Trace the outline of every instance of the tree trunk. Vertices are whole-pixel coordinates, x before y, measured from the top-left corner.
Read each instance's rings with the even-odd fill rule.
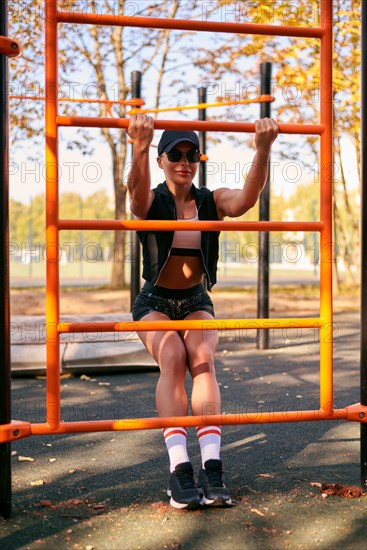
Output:
[[[333,204],[334,206],[334,212],[335,234],[338,241],[338,252],[337,256],[343,260],[345,268],[345,280],[346,284],[350,284],[355,282],[355,277],[353,273],[352,268],[351,257],[349,251],[348,241],[339,212],[336,201],[334,196]],[[340,282],[340,272],[338,268],[337,261],[335,265],[336,266],[338,283]]]
[[[124,184],[122,175],[125,161],[126,149],[126,145],[121,144],[120,154],[115,156],[113,160],[113,173],[115,197],[115,220],[126,220],[126,202],[127,188]],[[125,263],[126,241],[126,231],[120,230],[115,232],[114,251],[112,258],[112,270],[110,287],[114,289],[122,289],[125,285]]]
[[[343,210],[347,220],[346,224],[347,228],[342,229],[343,223],[340,216],[335,220],[339,222],[340,227],[339,228],[343,233],[343,238],[346,242],[343,246],[344,253],[343,258],[346,263],[348,278],[348,283],[355,283],[359,273],[353,272],[353,265],[359,270],[359,250],[360,246],[359,237],[359,225],[357,220],[356,213],[351,204],[341,156],[341,151],[340,136],[336,135],[334,142],[335,146],[335,151],[340,169],[340,179],[342,186]],[[347,232],[349,237],[347,239]]]

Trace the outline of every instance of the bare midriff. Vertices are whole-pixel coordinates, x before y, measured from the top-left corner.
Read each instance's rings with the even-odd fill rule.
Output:
[[[159,277],[156,285],[172,289],[182,289],[189,288],[201,283],[203,279],[203,275],[204,271],[202,258],[193,256],[194,257],[184,256],[170,256]]]

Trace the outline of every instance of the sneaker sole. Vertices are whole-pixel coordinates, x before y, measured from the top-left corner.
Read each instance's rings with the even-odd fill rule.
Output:
[[[232,504],[232,499],[230,498],[226,500],[220,498],[214,499],[209,499],[204,496],[203,492],[199,489],[200,494],[201,492],[202,498],[202,504],[208,506],[216,507],[220,507],[231,506]]]
[[[170,504],[173,508],[178,509],[185,509],[192,510],[197,509],[202,507],[202,501],[194,501],[187,503],[182,503],[175,501],[171,495],[171,490],[169,489],[168,488],[167,493],[168,497],[170,497]]]

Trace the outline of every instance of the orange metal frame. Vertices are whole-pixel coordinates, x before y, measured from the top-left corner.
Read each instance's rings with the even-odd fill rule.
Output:
[[[197,109],[203,109],[215,107],[219,107],[260,103],[273,102],[275,98],[270,95],[263,94],[254,99],[238,100],[218,101],[214,103],[201,103],[192,105],[188,105],[172,107],[155,108],[133,109],[128,112],[129,115],[136,114],[156,113],[174,111],[174,112],[179,111]]]
[[[59,98],[59,102],[80,103],[97,103],[106,104],[109,115],[112,117],[114,116],[112,112],[112,106],[116,104],[122,105],[126,105],[131,106],[136,108],[131,110],[135,112],[140,112],[138,108],[146,103],[142,99],[138,99],[120,100],[96,99],[80,98]],[[14,99],[40,101],[45,101],[47,98],[40,96],[36,97],[21,95],[11,95],[8,99]]]
[[[0,443],[32,435],[59,433],[149,429],[171,426],[194,426],[206,424],[236,424],[332,420],[367,421],[367,407],[357,404],[341,409],[333,408],[332,300],[332,191],[332,0],[321,0],[321,28],[312,28],[194,21],[70,13],[57,11],[57,0],[45,0],[46,10],[46,172],[46,239],[47,259],[46,322],[48,327],[55,327],[53,337],[47,340],[46,422],[42,423],[14,422],[0,427]],[[227,221],[191,222],[91,220],[87,221],[59,220],[58,160],[58,130],[60,126],[106,127],[127,128],[129,119],[121,119],[58,116],[58,23],[92,24],[215,32],[240,33],[318,38],[321,44],[321,77],[320,84],[321,102],[320,125],[302,125],[280,124],[280,132],[291,134],[312,134],[321,136],[321,184],[320,195],[321,213],[319,222],[245,222]],[[271,231],[292,230],[315,231],[320,232],[320,316],[316,318],[242,319],[224,319],[207,322],[199,321],[180,321],[120,323],[59,323],[59,232],[66,229],[173,230],[197,230],[214,231],[230,229]],[[284,327],[315,328],[320,329],[320,401],[318,410],[290,411],[216,415],[205,417],[145,418],[82,422],[62,422],[60,416],[60,334],[70,332],[174,330],[188,329],[199,330],[256,328],[279,329]],[[166,121],[154,121],[155,128],[216,131],[254,132],[254,123],[191,121]]]
[[[4,36],[0,36],[0,54],[6,55],[10,58],[16,57],[20,56],[21,52],[21,47],[19,43],[15,40],[11,38]]]

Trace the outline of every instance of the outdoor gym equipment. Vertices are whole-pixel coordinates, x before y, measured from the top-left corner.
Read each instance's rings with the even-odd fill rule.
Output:
[[[10,468],[3,468],[8,462],[9,443],[17,439],[36,435],[158,428],[170,426],[193,426],[209,424],[237,424],[334,420],[356,421],[361,423],[361,458],[362,484],[366,482],[367,466],[366,434],[367,394],[366,358],[367,354],[367,292],[363,285],[363,334],[364,338],[362,367],[361,403],[335,410],[333,403],[333,363],[332,350],[333,328],[332,303],[332,262],[333,258],[332,201],[333,162],[332,147],[332,0],[321,0],[321,27],[314,28],[162,19],[139,17],[129,17],[58,12],[56,0],[46,0],[46,86],[48,93],[46,99],[46,160],[47,208],[46,231],[47,275],[46,304],[47,350],[46,417],[45,422],[10,421],[10,356],[6,354],[1,363],[1,402],[0,431],[2,483],[0,487],[1,513],[5,516],[10,514]],[[135,220],[59,220],[58,195],[58,128],[65,126],[128,128],[129,119],[58,116],[58,91],[57,28],[59,23],[97,24],[213,32],[242,33],[316,38],[320,40],[321,59],[320,90],[320,123],[312,125],[279,124],[280,132],[289,134],[320,135],[321,155],[320,222],[247,222],[225,221],[178,222]],[[202,321],[164,321],[125,323],[114,322],[96,323],[60,323],[59,288],[59,232],[66,229],[152,230],[156,231],[189,230],[217,231],[224,230],[289,231],[295,230],[319,232],[321,237],[320,252],[320,316],[313,318],[239,319],[225,319],[210,321],[205,328]],[[60,413],[60,334],[74,332],[92,332],[202,329],[280,329],[285,327],[316,328],[320,331],[320,395],[319,408],[314,410],[257,412],[242,414],[164,418],[147,418],[93,421],[87,422],[63,422]],[[254,132],[254,123],[155,120],[155,129],[171,129],[234,132]],[[7,311],[9,293],[6,268],[2,267],[2,315]],[[2,216],[1,257],[6,257],[6,228]],[[363,25],[366,30],[367,10],[366,3],[362,1]],[[362,286],[367,275],[366,253],[364,254]],[[364,118],[367,114],[365,91],[363,100]],[[367,234],[364,226],[363,247],[367,246]],[[366,140],[363,144],[363,159],[366,163]],[[7,143],[6,138],[2,143],[5,160]],[[366,37],[361,47],[366,57]],[[0,33],[7,35],[3,25]],[[4,349],[10,349],[8,340]],[[5,313],[4,323],[9,320]],[[3,165],[4,175],[7,167]]]

